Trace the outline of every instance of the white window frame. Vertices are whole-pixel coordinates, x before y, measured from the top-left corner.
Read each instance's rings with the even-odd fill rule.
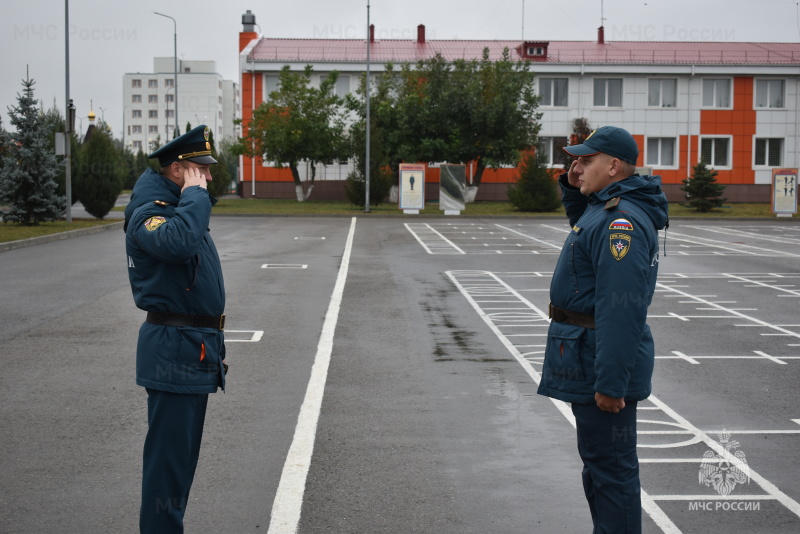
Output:
[[[158,102],[158,95],[156,94],[151,94],[149,95],[148,96],[148,104],[157,104]]]
[[[158,119],[158,110],[148,110],[148,119]]]
[[[140,79],[132,79],[131,82],[131,87],[134,88],[141,88],[142,86],[142,80]]]
[[[713,162],[706,162],[706,164],[709,169],[722,170],[732,170],[732,155],[733,135],[704,135],[700,137],[698,145],[699,147],[697,162],[701,161],[702,157],[702,149],[703,141],[708,140],[723,139],[727,139],[728,143],[727,144],[726,163],[723,165],[717,165]],[[712,159],[716,158],[716,153],[713,153]],[[714,152],[716,148],[714,147]]]
[[[644,166],[662,169],[675,169],[679,168],[679,140],[677,137],[663,136],[654,136],[645,138],[645,151]],[[673,162],[669,164],[664,163],[662,160],[662,145],[661,141],[668,139],[674,141],[673,150]],[[650,141],[659,140],[658,146],[657,163],[650,162],[653,155],[650,149]]]
[[[754,82],[754,104],[753,102],[754,109],[767,110],[767,109],[776,110],[786,109],[786,82],[784,79],[768,78],[760,79],[756,78]],[[781,106],[774,106],[770,105],[771,87],[774,82],[779,82],[780,84],[781,100]],[[759,96],[759,86],[764,83],[766,83],[767,93],[767,105],[763,106],[758,106]]]
[[[148,128],[148,134],[158,134],[158,126],[156,125],[149,125]]]
[[[148,82],[148,88],[158,88],[158,80],[156,79],[149,79]]]
[[[754,168],[774,168],[783,166],[786,143],[785,138],[775,137],[754,137],[753,144],[753,164]],[[771,141],[773,142],[777,141],[780,142],[780,161],[775,164],[769,164],[769,146]],[[764,163],[757,163],[757,145],[759,141],[766,141],[765,159]]]
[[[701,108],[706,109],[733,109],[733,82],[732,78],[718,77],[711,77],[702,79],[701,94]],[[712,94],[713,103],[708,105],[705,101],[706,85],[707,82],[717,82],[720,81],[726,81],[728,85],[728,92],[727,96],[728,104],[727,106],[717,104],[719,99],[716,84],[713,90],[713,96]]]
[[[592,94],[593,102],[593,107],[598,108],[622,108],[624,103],[624,80],[620,77],[613,78],[609,77],[597,77],[593,79],[593,90]],[[613,105],[609,104],[609,93],[608,86],[610,81],[619,81],[620,87],[620,101],[618,105]],[[602,81],[604,81],[604,104],[597,104],[597,97],[596,93],[597,89],[597,82]]]
[[[142,141],[136,140],[135,139],[132,143],[132,147],[135,149],[140,150],[142,149]]]
[[[132,109],[132,114],[131,116],[133,119],[142,118],[142,111],[139,109],[134,109],[133,111]]]
[[[134,134],[141,134],[142,132],[142,126],[140,125],[132,125],[132,128],[131,133]]]
[[[677,86],[677,78],[649,78],[648,80],[647,107],[654,108],[664,108],[673,109],[677,108],[678,93]],[[671,82],[673,85],[673,89],[674,103],[671,105],[664,105],[664,95],[663,86],[664,82]],[[654,83],[658,83],[658,98],[659,102],[656,104],[650,104],[650,95]]]
[[[569,101],[569,77],[553,77],[549,76],[539,78],[539,85],[540,107],[568,107]],[[554,103],[556,94],[555,87],[557,81],[562,80],[566,81],[566,86],[564,95],[565,97],[565,102],[561,104]],[[543,99],[544,91],[544,87],[549,85],[549,91],[550,101],[548,102]]]
[[[556,157],[557,151],[561,148],[554,143],[557,139],[562,141],[562,147],[567,146],[569,141],[568,136],[541,136],[538,140],[540,149],[544,149],[547,155],[547,159],[546,166],[549,168],[563,167],[563,161],[559,161]]]

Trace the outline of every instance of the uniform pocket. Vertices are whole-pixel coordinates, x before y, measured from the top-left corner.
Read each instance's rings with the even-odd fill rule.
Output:
[[[550,324],[545,353],[545,368],[547,373],[560,380],[584,381],[586,377],[581,357],[581,353],[585,346],[586,329],[577,326],[554,322]]]

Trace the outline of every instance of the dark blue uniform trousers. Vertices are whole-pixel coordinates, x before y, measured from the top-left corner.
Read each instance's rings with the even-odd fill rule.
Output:
[[[626,406],[616,414],[601,411],[595,404],[571,404],[576,421],[579,454],[583,462],[583,484],[594,527],[593,534],[641,534],[641,494],[638,457],[636,450],[636,402],[626,402]]]
[[[183,518],[199,455],[208,398],[208,394],[184,394],[148,389],[148,431],[145,441],[143,457],[142,499],[140,513],[140,533],[145,534],[160,534],[183,533]]]

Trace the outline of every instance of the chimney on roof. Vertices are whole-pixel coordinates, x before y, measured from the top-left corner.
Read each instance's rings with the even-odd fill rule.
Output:
[[[242,15],[243,32],[254,32],[256,23],[255,15],[248,9],[245,14]]]
[[[374,44],[375,40],[375,26],[374,24],[370,24],[369,29],[369,42]]]
[[[598,44],[604,44],[604,26],[600,26],[598,29]]]
[[[423,24],[419,24],[417,28],[417,43],[420,44],[425,44],[425,27]]]

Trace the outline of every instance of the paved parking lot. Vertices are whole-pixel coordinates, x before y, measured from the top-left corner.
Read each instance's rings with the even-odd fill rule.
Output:
[[[582,493],[573,424],[566,405],[535,395],[542,360],[550,277],[569,225],[558,219],[282,218],[213,217],[211,230],[222,258],[228,297],[229,391],[211,397],[201,459],[187,514],[187,532],[444,533],[590,532],[590,521]],[[800,531],[800,481],[795,474],[800,450],[800,313],[800,225],[793,221],[683,221],[672,222],[662,254],[656,295],[649,316],[658,351],[653,396],[640,405],[639,420],[645,532],[787,533]],[[135,339],[143,313],[134,308],[127,283],[122,231],[114,231],[0,253],[0,282],[6,305],[0,308],[0,417],[5,431],[0,436],[0,532],[131,532],[137,521],[141,445],[145,429],[145,393],[133,383]]]

